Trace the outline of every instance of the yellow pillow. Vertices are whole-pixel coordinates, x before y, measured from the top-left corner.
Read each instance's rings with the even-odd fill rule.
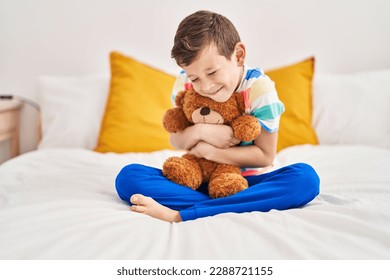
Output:
[[[311,123],[312,121],[312,81],[314,73],[314,67],[315,59],[312,57],[301,62],[285,67],[266,72],[266,73],[275,83],[279,98],[285,104],[285,111],[281,116],[277,150],[279,151],[287,147],[300,144],[318,144],[317,137]]]
[[[174,77],[117,52],[110,53],[111,75],[111,79],[110,90],[105,112],[102,122],[100,133],[97,146],[95,150],[99,152],[114,152],[118,153],[131,152],[149,152],[164,149],[173,149],[169,143],[169,133],[165,131],[162,125],[162,119],[166,110],[172,107],[171,97],[171,93],[175,79]]]

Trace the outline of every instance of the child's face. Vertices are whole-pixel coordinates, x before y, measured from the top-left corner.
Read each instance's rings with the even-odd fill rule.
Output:
[[[236,90],[241,80],[243,73],[243,64],[245,53],[245,49],[243,45],[241,45],[242,49],[236,49],[233,54],[230,60],[226,59],[224,56],[219,54],[216,46],[213,44],[205,48],[190,65],[182,67],[188,77],[192,82],[194,90],[203,96],[208,97],[218,102],[226,102]]]

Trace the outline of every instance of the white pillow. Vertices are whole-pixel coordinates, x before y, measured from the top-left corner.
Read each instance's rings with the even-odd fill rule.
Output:
[[[354,144],[375,146],[390,149],[390,70],[380,70],[378,71],[364,72],[353,74],[319,74],[315,76],[313,83],[313,126],[316,132],[320,144]]]
[[[66,77],[60,77],[44,76],[39,78],[38,83],[38,94],[41,107],[42,129],[42,138],[38,148],[57,147],[67,147],[93,149],[96,145],[102,119],[109,90],[109,78],[102,76]]]

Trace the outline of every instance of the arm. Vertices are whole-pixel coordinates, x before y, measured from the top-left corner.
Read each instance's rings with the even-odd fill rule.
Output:
[[[240,141],[234,138],[231,126],[199,123],[188,127],[182,131],[177,133],[172,133],[170,136],[170,141],[172,146],[178,149],[189,150],[199,143],[201,140],[215,147],[222,149],[228,148],[236,145],[240,143]]]
[[[272,164],[276,154],[276,148],[278,135],[277,132],[271,133],[263,130],[254,143],[254,145],[244,146],[236,146],[225,149],[218,148],[205,142],[200,142],[189,151],[191,153],[199,157],[203,157],[207,159],[221,163],[236,165],[242,167],[264,167]]]

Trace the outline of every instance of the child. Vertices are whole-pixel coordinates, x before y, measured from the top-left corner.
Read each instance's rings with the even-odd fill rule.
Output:
[[[258,68],[249,68],[245,63],[246,49],[232,23],[224,16],[207,11],[199,11],[183,19],[176,33],[171,55],[183,70],[175,82],[173,95],[186,88],[193,87],[197,92],[218,102],[224,102],[235,92],[240,92],[246,96],[247,113],[257,117],[262,127],[260,135],[249,145],[240,145],[239,141],[233,137],[232,129],[227,125],[205,124],[201,123],[193,125],[178,133],[171,134],[171,143],[175,148],[187,150],[194,155],[218,162],[236,165],[242,167],[244,176],[248,181],[249,188],[229,197],[211,199],[207,194],[207,184],[204,184],[196,191],[172,182],[163,176],[162,170],[137,164],[131,164],[123,168],[116,178],[116,188],[120,197],[131,204],[131,210],[170,222],[179,222],[229,212],[240,213],[254,211],[268,211],[272,209],[283,210],[303,206],[315,198],[319,192],[319,177],[311,166],[300,163],[281,168],[271,172],[258,175],[253,167],[265,167],[271,165],[276,155],[277,135],[280,116],[285,109],[278,97],[273,82]]]

